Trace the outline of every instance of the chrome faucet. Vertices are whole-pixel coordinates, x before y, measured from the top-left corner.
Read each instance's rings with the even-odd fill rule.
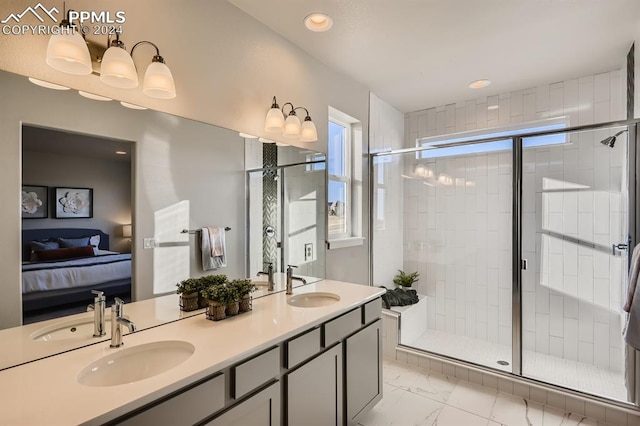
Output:
[[[106,297],[104,296],[104,292],[97,290],[90,291],[97,296],[94,299],[94,303],[87,306],[87,311],[94,311],[94,330],[93,337],[101,337],[105,335],[105,313]]]
[[[268,291],[274,291],[274,274],[273,263],[268,261],[267,266],[267,272],[265,272],[261,271],[257,273],[257,276],[266,275],[268,276]]]
[[[123,309],[124,301],[116,296],[114,303],[111,308],[112,309],[111,316],[111,341],[110,348],[117,348],[123,345],[122,336],[122,326],[126,326],[131,333],[138,331],[135,325],[131,320],[123,317]]]
[[[293,284],[293,280],[297,280],[302,282],[303,284],[307,283],[305,279],[298,277],[293,276],[293,268],[297,268],[297,266],[292,265],[288,265],[286,273],[286,292],[287,296],[292,294]]]

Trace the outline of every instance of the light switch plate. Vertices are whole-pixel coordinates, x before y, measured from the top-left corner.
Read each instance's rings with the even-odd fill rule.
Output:
[[[158,247],[159,247],[159,241],[155,238],[144,238],[143,243],[143,248],[146,249],[152,249]]]

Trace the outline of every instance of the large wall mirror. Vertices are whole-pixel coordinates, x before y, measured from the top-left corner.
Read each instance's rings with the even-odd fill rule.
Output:
[[[145,301],[145,315],[133,319],[140,330],[180,319],[187,315],[158,296],[174,293],[176,283],[185,278],[213,273],[223,273],[233,278],[253,275],[248,257],[253,238],[262,241],[262,231],[249,235],[248,218],[254,210],[263,212],[263,204],[248,207],[248,169],[264,168],[264,153],[275,149],[280,158],[272,166],[276,169],[283,165],[318,160],[317,153],[293,147],[282,147],[242,138],[234,131],[150,110],[127,109],[118,102],[87,99],[74,90],[58,91],[34,85],[23,76],[0,71],[0,151],[4,201],[0,206],[0,228],[7,237],[0,261],[2,276],[0,295],[9,309],[0,314],[0,330],[6,343],[0,351],[0,369],[101,341],[107,338],[79,339],[75,336],[46,340],[38,339],[38,333],[51,324],[61,324],[66,318],[51,319],[47,311],[49,296],[58,311],[54,316],[69,314],[85,309],[93,287],[104,288],[111,303],[115,293],[134,301]],[[278,207],[290,217],[291,223],[282,223],[291,235],[291,246],[298,259],[307,255],[305,275],[324,277],[324,216],[313,212],[318,227],[309,235],[309,222],[302,219],[312,193],[314,206],[325,206],[324,173],[320,167],[297,166],[300,176],[307,176],[304,185],[295,185],[295,171],[290,171],[291,180]],[[74,288],[62,270],[38,277],[37,271],[47,269],[36,258],[43,255],[42,263],[55,264],[61,261],[41,246],[29,242],[55,242],[63,248],[84,247],[88,237],[104,257],[113,256],[103,272]],[[226,235],[227,266],[217,271],[202,271],[198,232],[190,232],[206,226],[230,227]],[[32,276],[26,286],[23,278],[27,272]],[[20,326],[23,318],[34,324]],[[66,305],[76,305],[66,313]],[[93,256],[90,263],[103,256]]]

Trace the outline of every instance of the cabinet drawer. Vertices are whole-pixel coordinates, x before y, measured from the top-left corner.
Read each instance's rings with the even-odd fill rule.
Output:
[[[261,385],[278,376],[280,372],[280,347],[276,347],[232,368],[233,374],[233,398],[240,398]]]
[[[286,363],[286,368],[292,368],[316,354],[320,352],[321,346],[321,333],[319,327],[291,340],[286,343],[287,352]]]
[[[363,305],[363,324],[368,324],[372,322],[381,317],[382,311],[382,305],[381,300],[382,299],[378,298],[374,300]]]
[[[324,347],[327,347],[341,340],[350,334],[358,330],[361,326],[361,309],[358,308],[324,324]]]
[[[119,424],[130,425],[190,424],[194,424],[198,422],[223,408],[225,401],[225,377],[223,373],[216,376],[136,415],[119,423]]]

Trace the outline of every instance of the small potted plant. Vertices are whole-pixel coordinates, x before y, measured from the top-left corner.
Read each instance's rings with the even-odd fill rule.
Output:
[[[201,287],[199,293],[199,305],[201,308],[205,308],[209,306],[209,301],[205,295],[206,293],[201,291],[213,285],[224,285],[227,281],[227,275],[208,275],[200,278],[201,283]]]
[[[408,274],[401,270],[398,270],[398,274],[396,274],[393,280],[394,284],[396,284],[400,289],[405,290],[411,288],[413,284],[419,280],[418,278],[419,274],[417,271],[412,273]]]
[[[199,309],[199,305],[198,300],[199,296],[199,292],[201,288],[200,280],[195,278],[190,278],[184,280],[177,284],[177,288],[176,292],[180,295],[180,309],[184,311],[191,311]]]
[[[227,316],[233,316],[239,314],[239,290],[237,286],[229,284],[224,285],[226,286],[228,293],[228,300],[225,312]]]
[[[225,310],[232,296],[227,285],[212,285],[201,291],[202,295],[209,300],[209,304],[207,314],[207,318],[216,321],[218,321],[226,318]]]
[[[236,287],[239,295],[239,312],[245,312],[251,310],[251,297],[250,293],[257,289],[256,285],[249,279],[239,279],[231,281],[230,285]]]

